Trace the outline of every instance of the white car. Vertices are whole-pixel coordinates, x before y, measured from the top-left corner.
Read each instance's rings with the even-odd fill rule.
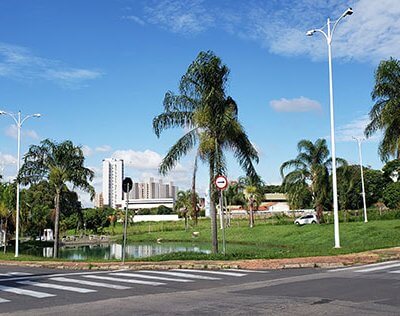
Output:
[[[316,224],[320,222],[315,214],[307,214],[309,215],[305,215],[299,218],[294,221],[295,224],[301,226],[299,225],[312,224]]]

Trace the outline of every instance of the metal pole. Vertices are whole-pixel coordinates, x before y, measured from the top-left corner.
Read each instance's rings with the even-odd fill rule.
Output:
[[[125,214],[124,231],[123,243],[122,256],[122,262],[125,263],[125,253],[126,247],[127,229],[128,213],[129,195],[129,185],[128,183],[127,188],[128,188],[126,194],[126,209]]]
[[[16,187],[17,185],[16,192],[16,230],[15,251],[15,257],[19,257],[19,241],[20,209],[20,187],[18,177],[19,172],[20,168],[20,151],[21,135],[20,137],[21,129],[21,113],[19,110],[18,114],[17,127],[17,170]]]
[[[222,229],[222,233],[223,251],[224,256],[226,252],[225,232],[225,226],[223,210],[223,192],[224,191],[220,190],[220,213],[221,211],[220,217]]]
[[[362,153],[361,146],[361,141],[360,139],[356,139],[358,144],[359,154],[360,167],[361,175],[362,193],[363,200],[364,216],[364,222],[366,223],[368,222],[367,215],[366,202],[365,189],[363,171]]]
[[[329,76],[330,107],[331,142],[332,160],[332,174],[333,196],[334,220],[334,230],[335,248],[340,248],[339,227],[338,208],[337,187],[336,164],[335,136],[334,125],[334,105],[333,90],[332,67],[332,63],[331,44],[332,40],[331,31],[330,20],[328,17],[327,22],[327,28],[328,32],[327,36],[328,52]]]

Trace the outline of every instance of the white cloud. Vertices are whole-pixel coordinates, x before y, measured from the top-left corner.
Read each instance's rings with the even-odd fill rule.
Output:
[[[273,53],[287,55],[307,55],[315,59],[327,59],[327,46],[322,34],[317,33],[311,38],[304,36],[307,30],[318,28],[323,28],[328,16],[334,19],[340,16],[350,4],[355,12],[352,16],[344,18],[337,27],[332,44],[333,57],[347,59],[376,62],[391,56],[399,58],[400,44],[400,7],[397,0],[385,0],[379,1],[361,0],[345,1],[339,0],[327,2],[323,2],[316,0],[306,0],[294,2],[287,0],[281,0],[279,6],[264,3],[260,5],[254,1],[247,13],[247,22],[240,36],[258,41]]]
[[[93,150],[88,146],[87,145],[83,145],[82,147],[82,151],[84,155],[85,156],[89,157],[90,156],[93,154]]]
[[[355,119],[354,119],[348,123],[338,127],[336,130],[336,140],[339,142],[353,142],[355,141],[353,137],[359,138],[361,139],[365,137],[364,132],[365,128],[370,121],[368,115],[364,115]],[[379,132],[373,136],[367,139],[367,141],[376,141],[380,138]]]
[[[132,16],[132,20],[140,24],[145,22],[158,25],[172,32],[192,35],[203,32],[212,27],[222,29],[241,38],[255,41],[273,53],[280,55],[302,55],[308,56],[315,60],[325,60],[327,56],[327,47],[325,39],[318,32],[311,38],[305,35],[307,30],[325,27],[327,17],[334,19],[338,18],[349,6],[353,7],[354,14],[342,20],[335,31],[334,38],[332,43],[333,57],[348,60],[366,61],[374,63],[392,56],[396,58],[400,58],[400,6],[397,0],[383,0],[379,1],[363,0],[333,0],[329,1],[313,0],[294,1],[290,0],[270,1],[249,0],[244,2],[207,2],[200,0],[160,0],[146,3],[143,16]]]
[[[321,110],[321,106],[319,102],[314,100],[309,99],[305,97],[302,96],[299,98],[290,99],[282,98],[278,100],[274,100],[270,101],[270,105],[275,111],[282,112],[305,112],[310,111]]]
[[[42,79],[52,81],[63,86],[75,88],[80,87],[84,81],[96,79],[102,76],[101,72],[93,70],[78,68],[67,67],[61,62],[57,60],[44,58],[36,56],[27,48],[0,42],[0,76],[21,80],[27,80]]]
[[[28,130],[21,128],[21,136],[24,137],[32,138],[33,139],[38,140],[39,138],[38,134],[33,130]],[[17,139],[17,134],[18,132],[17,127],[14,123],[13,125],[11,125],[6,129],[5,134],[10,137]]]
[[[108,145],[101,145],[103,146],[99,146],[95,148],[95,151],[100,152],[108,152],[112,150],[112,147]]]
[[[84,69],[78,69],[58,70],[50,69],[46,72],[45,77],[52,79],[58,79],[67,82],[95,79],[101,76],[101,72]]]
[[[17,158],[9,154],[4,154],[0,152],[0,166],[9,165],[15,165],[17,161]]]
[[[202,32],[214,24],[214,16],[206,8],[203,4],[205,2],[201,0],[165,0],[153,2],[155,5],[145,7],[146,19],[149,23],[158,25],[175,33],[179,33],[189,35]]]
[[[122,19],[129,20],[131,20],[138,24],[143,26],[144,25],[146,24],[144,20],[137,16],[133,15],[128,15],[130,16],[123,16]]]
[[[153,151],[149,150],[142,151],[126,150],[118,150],[113,153],[112,158],[123,159],[125,166],[132,167],[137,169],[146,170],[157,169],[161,163],[162,159],[161,155]]]

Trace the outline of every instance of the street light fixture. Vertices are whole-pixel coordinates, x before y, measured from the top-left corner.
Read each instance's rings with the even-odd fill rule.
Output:
[[[0,109],[0,115],[7,115],[11,117],[14,121],[17,127],[17,173],[16,182],[17,186],[16,195],[16,229],[15,233],[16,237],[15,246],[15,257],[19,257],[19,230],[20,208],[20,188],[18,178],[20,167],[20,158],[21,136],[21,128],[23,123],[29,118],[33,117],[38,118],[42,115],[38,113],[29,115],[21,119],[21,110],[16,114],[8,112],[2,111]]]
[[[363,138],[359,138],[353,137],[353,139],[357,141],[359,153],[359,158],[361,174],[362,193],[363,200],[364,218],[364,222],[367,223],[368,221],[367,217],[366,200],[365,189],[363,171],[363,165],[362,156],[361,143],[364,139]]]
[[[334,112],[333,91],[332,68],[332,56],[331,49],[332,37],[338,23],[345,17],[349,15],[354,14],[352,8],[348,8],[336,21],[331,21],[328,17],[327,22],[327,34],[321,29],[314,29],[307,31],[306,35],[311,36],[317,32],[323,34],[327,42],[328,48],[329,79],[330,105],[330,119],[331,139],[332,161],[332,171],[333,193],[334,221],[334,230],[335,248],[340,248],[339,228],[338,207],[337,187],[336,164],[335,138],[334,131]],[[333,22],[333,27],[330,26]]]

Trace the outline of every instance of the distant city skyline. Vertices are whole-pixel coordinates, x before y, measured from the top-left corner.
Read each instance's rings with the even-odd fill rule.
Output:
[[[91,0],[27,1],[17,0],[0,2],[0,110],[27,114],[42,113],[41,119],[27,121],[22,128],[22,153],[27,152],[29,146],[47,138],[57,141],[70,140],[84,149],[87,165],[97,174],[92,182],[97,192],[102,192],[102,160],[106,157],[124,160],[126,174],[141,181],[150,177],[159,178],[158,167],[168,149],[183,134],[182,130],[168,131],[158,139],[152,131],[152,119],[162,112],[163,95],[169,90],[176,92],[181,77],[200,51],[213,50],[231,70],[227,92],[238,103],[240,120],[252,142],[259,151],[260,163],[255,167],[266,184],[281,183],[279,171],[281,163],[297,156],[297,141],[305,139],[329,138],[329,103],[327,49],[325,40],[320,36],[306,37],[305,32],[310,29],[322,27],[328,17],[335,19],[350,5],[355,14],[343,20],[336,30],[332,44],[337,156],[358,164],[357,144],[352,137],[362,137],[373,102],[370,94],[374,84],[374,72],[380,61],[391,57],[400,58],[400,6],[397,0],[372,1],[368,0],[332,1],[306,0],[258,1],[196,0],[188,2],[181,0],[141,0],[99,1]],[[17,153],[16,128],[9,117],[0,116],[0,166],[6,182],[15,178]],[[181,189],[189,189],[195,153],[189,153],[163,181],[172,181]],[[365,165],[378,169],[382,167],[377,151],[380,133],[363,143],[363,160]],[[199,194],[203,197],[208,185],[208,168],[200,163],[197,177]],[[228,153],[228,180],[236,179],[244,174]],[[88,195],[79,192],[84,206],[93,205]]]

